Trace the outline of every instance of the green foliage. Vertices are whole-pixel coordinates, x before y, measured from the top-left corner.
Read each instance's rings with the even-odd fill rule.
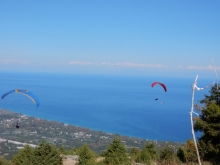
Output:
[[[107,146],[107,150],[103,153],[103,155],[105,158],[103,162],[105,163],[103,164],[112,165],[130,165],[131,163],[131,161],[129,159],[127,153],[126,155],[126,150],[125,146],[121,141],[119,138],[114,138],[114,140]]]
[[[69,150],[64,148],[62,144],[58,149],[59,154],[64,155],[76,155],[76,153],[77,149],[75,148],[69,149]]]
[[[200,103],[204,103],[204,104],[208,105],[212,103],[214,103],[218,105],[219,107],[220,105],[220,91],[218,90],[217,89],[217,84],[214,85],[216,86],[213,86],[209,92],[210,92],[210,95],[206,95],[205,93],[205,97],[204,99],[200,101]]]
[[[39,146],[35,148],[34,153],[34,160],[33,164],[36,165],[61,165],[62,163],[62,159],[58,151],[55,146],[52,145],[48,143],[45,143],[43,140],[39,145]]]
[[[216,85],[212,87],[213,88],[209,91],[211,95],[205,95],[205,98],[199,102],[204,104],[203,108],[201,109],[201,113],[200,117],[196,118],[194,126],[195,131],[199,131],[203,133],[199,139],[199,148],[200,154],[203,159],[204,160],[213,162],[213,164],[220,162],[220,91],[218,90],[217,89],[217,85]]]
[[[18,154],[13,157],[12,162],[17,165],[61,165],[62,163],[62,159],[59,152],[58,151],[55,146],[52,145],[43,141],[43,142],[40,143],[39,146],[34,149],[33,149],[28,145],[25,146]]]
[[[182,165],[182,162],[176,157],[172,157],[172,158],[160,160],[161,161],[157,164],[162,165]],[[154,163],[151,164],[154,165]],[[192,165],[191,162],[190,165]]]
[[[156,160],[158,158],[158,154],[154,143],[150,142],[146,144],[144,148],[144,150],[148,151],[149,152],[152,159]]]
[[[173,160],[176,156],[175,150],[174,150],[173,146],[166,146],[163,148],[162,149],[160,152],[160,160]]]
[[[12,165],[12,163],[4,158],[0,157],[0,165]]]
[[[149,153],[150,152],[145,151],[147,150],[143,150],[139,153],[141,154],[136,158],[136,162],[146,163],[149,164],[153,161]]]
[[[104,165],[106,164],[102,161],[98,162],[97,161],[96,165]]]
[[[69,150],[64,150],[64,154],[67,155],[76,155],[77,149],[75,148],[73,148]]]
[[[140,150],[134,147],[133,147],[130,152],[129,155],[132,159],[133,161],[137,160],[137,159],[140,155]]]
[[[65,150],[62,144],[58,149],[58,152],[61,154],[65,154]]]
[[[95,154],[92,150],[89,149],[88,145],[83,145],[83,146],[79,148],[77,152],[79,156],[79,161],[78,165],[94,165],[96,164],[95,157],[96,159]]]
[[[196,164],[198,161],[196,151],[196,150],[193,140],[191,139],[192,140],[187,140],[186,145],[185,143],[184,147],[179,148],[177,152],[177,156],[179,159],[181,161],[188,164],[191,163],[195,162]],[[201,154],[200,156],[202,156]],[[204,165],[204,162],[203,163]]]
[[[183,147],[180,147],[177,151],[177,156],[181,162],[186,162],[185,151]]]
[[[16,164],[17,165],[33,165],[34,155],[33,151],[29,145],[26,145],[18,154],[13,157],[12,162]]]
[[[189,163],[190,162],[196,162],[198,161],[197,157],[196,150],[193,140],[187,140],[187,141],[183,149],[183,151],[185,162]]]
[[[201,117],[196,120],[194,127],[196,131],[200,131],[203,133],[201,137],[199,139],[199,146],[201,154],[205,160],[216,162],[219,162],[220,160],[220,108],[217,104],[213,103],[209,103],[206,109],[201,111],[202,114]]]
[[[140,153],[139,157],[135,160],[138,162],[150,164],[154,161],[156,161],[158,158],[158,154],[155,146],[154,143],[150,142],[149,142],[146,144],[145,145]]]

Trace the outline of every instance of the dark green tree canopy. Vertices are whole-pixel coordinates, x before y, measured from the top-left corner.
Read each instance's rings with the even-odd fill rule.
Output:
[[[62,163],[62,158],[59,152],[56,148],[56,147],[51,144],[47,143],[46,144],[43,140],[35,149],[33,149],[28,145],[25,146],[18,154],[13,157],[12,162],[17,165],[61,165]]]
[[[33,165],[34,156],[33,149],[28,145],[26,145],[18,154],[13,157],[12,162],[16,164],[17,165]]]
[[[90,149],[89,149],[88,145],[84,144],[86,145],[84,145],[78,149],[77,154],[78,152],[79,158],[79,163],[77,164],[82,165],[95,165],[96,163],[95,157],[96,159],[96,157],[94,152]]]
[[[131,161],[129,159],[127,153],[126,155],[126,150],[125,146],[121,141],[119,138],[115,138],[112,143],[111,142],[107,148],[107,149],[103,154],[104,158],[105,156],[104,162],[105,164],[110,165],[131,165]]]
[[[205,98],[200,101],[200,103],[204,103],[204,104],[208,105],[212,103],[214,103],[220,106],[220,90],[218,89],[217,88],[217,84],[216,84],[211,88],[210,92],[209,90],[210,95],[206,95],[205,93]]]
[[[220,162],[220,106],[219,97],[220,93],[214,85],[210,91],[210,95],[205,95],[205,98],[199,102],[205,104],[201,110],[201,115],[195,119],[194,130],[202,133],[201,137],[199,139],[199,145],[200,153],[203,158],[208,161],[212,161],[213,163]]]
[[[34,153],[34,163],[32,164],[37,165],[61,165],[62,163],[62,157],[61,157],[59,152],[56,148],[56,147],[51,144],[47,143],[46,144],[43,140],[39,145],[39,146],[35,148]]]

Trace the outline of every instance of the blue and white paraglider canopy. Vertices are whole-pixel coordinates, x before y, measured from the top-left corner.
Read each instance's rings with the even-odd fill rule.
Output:
[[[18,93],[22,94],[26,96],[30,99],[35,103],[38,108],[39,104],[39,101],[35,95],[29,91],[28,90],[18,89],[14,89],[16,90],[11,90],[2,95],[1,99],[3,100],[6,96],[10,94],[15,92]]]

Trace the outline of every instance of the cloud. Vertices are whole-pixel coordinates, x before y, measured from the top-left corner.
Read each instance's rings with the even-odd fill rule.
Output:
[[[143,64],[139,63],[123,62],[119,62],[113,63],[107,62],[95,63],[91,62],[75,61],[69,61],[68,64],[71,65],[83,65],[98,66],[103,66],[118,67],[125,67],[129,68],[127,67],[140,68],[166,68],[168,67],[161,64]]]
[[[30,61],[26,60],[15,60],[11,59],[7,59],[5,60],[0,60],[0,63],[3,64],[9,65],[10,64],[16,64],[25,65],[30,64]]]
[[[214,66],[210,65],[208,66],[188,66],[187,69],[190,70],[214,70],[215,69]],[[216,67],[216,70],[220,70],[220,67]]]
[[[130,67],[145,68],[167,68],[167,67],[161,64],[143,64],[139,63],[123,62],[111,63],[107,62],[103,62],[99,65],[115,66],[120,67]]]
[[[88,62],[74,61],[70,61],[69,64],[72,65],[92,65],[93,63],[92,62]]]

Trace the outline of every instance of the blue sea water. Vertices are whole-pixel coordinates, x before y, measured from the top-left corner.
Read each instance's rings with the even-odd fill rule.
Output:
[[[131,76],[97,75],[58,74],[48,73],[22,73],[0,72],[0,96],[11,89],[27,89],[36,95],[40,101],[40,106],[36,107],[31,100],[24,96],[16,93],[8,95],[4,100],[0,100],[0,107],[5,109],[35,117],[71,124],[105,132],[113,133],[146,139],[167,141],[184,142],[192,137],[191,132],[189,112],[191,108],[191,99],[192,93],[191,88],[194,78],[163,77]],[[195,91],[195,102],[204,98],[204,94],[209,94],[209,90]],[[205,86],[214,80],[198,78],[198,86]],[[152,88],[151,84],[155,81],[163,82],[167,87],[167,93],[163,89],[159,84]]]

